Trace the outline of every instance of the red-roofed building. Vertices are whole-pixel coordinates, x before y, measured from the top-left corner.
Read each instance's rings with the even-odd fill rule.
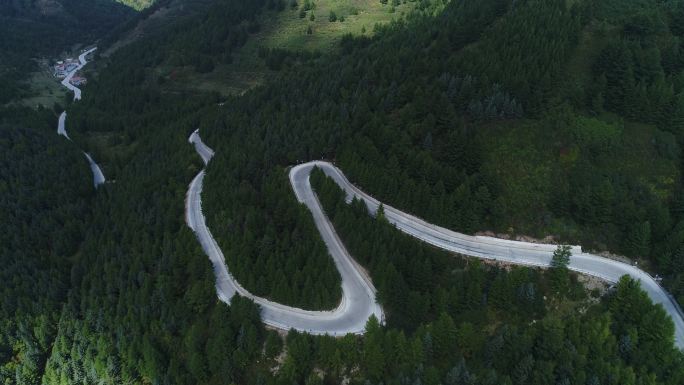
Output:
[[[70,79],[70,83],[75,86],[79,86],[84,85],[87,83],[87,79],[84,77],[80,77],[82,76],[75,75]]]

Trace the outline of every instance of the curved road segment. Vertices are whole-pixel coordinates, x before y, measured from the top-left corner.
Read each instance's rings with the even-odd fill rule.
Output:
[[[88,63],[85,58],[88,55],[95,51],[98,47],[95,47],[83,52],[79,57],[79,64],[74,70],[67,74],[67,76],[62,80],[61,84],[68,89],[74,92],[74,101],[81,100],[81,90],[77,87],[71,84],[70,81],[76,73],[84,67]]]
[[[558,245],[542,244],[507,240],[483,236],[474,236],[458,233],[448,229],[430,224],[421,219],[387,205],[383,205],[385,217],[400,230],[425,242],[446,250],[474,257],[524,265],[544,267],[550,266],[553,253]],[[581,246],[572,246],[572,255],[568,268],[574,271],[596,277],[616,284],[623,275],[628,275],[641,282],[641,287],[655,303],[660,304],[671,317],[675,325],[675,342],[680,349],[684,348],[684,319],[681,311],[670,296],[649,274],[634,266],[625,263],[588,253],[583,252]],[[331,163],[320,161],[314,161],[294,167],[306,169],[306,172],[299,174],[308,176],[312,167],[319,167],[345,191],[349,202],[354,197],[364,200],[371,212],[375,213],[381,203],[349,182],[342,172]]]
[[[474,257],[530,266],[548,267],[557,245],[543,244],[506,240],[491,237],[466,235],[441,227],[430,224],[414,216],[383,204],[385,217],[400,230],[425,242],[446,250]],[[342,250],[343,258],[355,273],[347,277],[345,270],[340,269],[344,281],[352,278],[363,279],[371,289],[370,281],[345,250],[325,216],[309,182],[309,175],[314,167],[318,167],[344,190],[349,202],[355,197],[364,201],[371,212],[375,213],[381,203],[349,182],[342,172],[331,163],[320,161],[314,161],[295,166],[290,171],[290,182],[299,201],[305,203],[312,212],[317,226],[332,253]],[[615,283],[624,275],[628,275],[640,281],[642,288],[654,302],[660,304],[671,317],[675,326],[675,343],[680,349],[684,349],[684,318],[678,307],[670,296],[650,275],[634,266],[585,252],[578,246],[573,246],[569,269]],[[201,210],[199,198],[204,170],[192,182],[188,196],[188,224],[195,230],[206,252],[205,243],[210,243],[219,259],[215,260],[208,251],[216,270],[226,269],[219,249],[205,225]],[[204,145],[196,130],[189,139],[206,164],[214,153]],[[265,322],[275,326],[299,328],[297,324],[291,324],[289,318],[276,318],[276,322],[265,320]],[[327,332],[325,318],[315,322],[311,325],[318,333]],[[230,282],[221,284],[239,286],[226,271],[223,278]],[[362,313],[349,319],[368,318],[369,314],[365,304]],[[353,305],[342,306],[350,299],[345,295],[341,306],[352,312]],[[217,289],[222,296],[221,286],[217,282]],[[339,269],[338,257],[332,255]],[[269,317],[280,316],[276,313],[268,313]],[[278,305],[286,312],[292,309]],[[382,314],[378,306],[376,315]],[[322,221],[325,226],[318,225]]]
[[[305,203],[312,213],[317,227],[342,277],[342,299],[337,308],[331,311],[308,311],[279,304],[253,295],[246,290],[231,276],[226,267],[224,255],[207,227],[201,207],[201,195],[205,170],[201,170],[191,183],[186,198],[186,220],[189,226],[195,233],[202,247],[212,262],[216,279],[216,287],[219,298],[227,304],[236,293],[251,299],[261,307],[262,321],[268,325],[285,330],[294,329],[315,334],[343,335],[350,333],[363,333],[366,322],[371,315],[375,315],[379,320],[383,319],[382,309],[376,301],[376,291],[371,282],[353,260],[338,238],[311,189],[306,177],[304,189],[298,193],[298,198]],[[213,156],[213,151],[204,144],[196,131],[188,138],[206,165]]]
[[[79,65],[64,78],[61,84],[68,89],[74,92],[74,101],[81,100],[81,90],[77,87],[71,84],[70,81],[77,72],[87,64],[85,57],[96,50],[96,47],[82,53],[79,57]],[[95,163],[90,154],[83,152],[90,166],[93,176],[93,183],[96,188],[105,182],[105,177],[99,166]],[[67,114],[64,110],[59,117],[57,133],[63,136],[70,140],[71,140],[66,131],[65,124]]]

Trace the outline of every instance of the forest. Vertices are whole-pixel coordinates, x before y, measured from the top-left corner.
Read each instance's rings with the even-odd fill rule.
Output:
[[[52,128],[56,122],[50,111],[13,111],[0,108],[0,215],[3,219],[0,237],[0,279],[3,283],[0,301],[0,379],[16,374],[17,383],[36,383],[50,351],[51,342],[55,335],[61,307],[68,290],[71,264],[80,244],[80,238],[89,215],[92,190],[88,168],[82,154],[70,150],[70,146],[61,138],[54,135]]]
[[[665,285],[682,301],[682,217],[680,155],[683,85],[679,54],[680,27],[673,27],[683,12],[681,2],[635,1],[615,12],[616,2],[577,2],[569,8],[563,1],[527,1],[515,3],[493,0],[477,2],[451,2],[436,16],[417,13],[403,21],[380,29],[374,38],[344,38],[337,53],[284,68],[270,84],[239,97],[228,98],[220,112],[206,120],[206,139],[218,153],[208,170],[233,170],[239,166],[246,182],[255,187],[264,183],[258,170],[271,170],[304,160],[326,158],[335,161],[351,180],[382,201],[463,233],[493,231],[509,235],[551,236],[560,242],[582,244],[587,250],[612,252],[634,258],[653,273],[666,277]],[[227,207],[231,199],[225,185],[207,179],[207,203],[213,207]],[[631,83],[643,89],[645,99],[631,103],[645,110],[631,115],[615,100],[615,94],[637,95],[628,88]],[[618,46],[622,55],[613,54]]]
[[[141,110],[132,110],[125,97],[112,102],[108,89],[119,88],[133,96],[148,86],[131,82],[127,72],[109,76],[103,72],[101,89],[95,81],[85,93],[87,99],[69,107],[69,131],[78,142],[82,112],[102,107],[104,122],[132,124],[135,130],[146,129],[147,138],[136,137],[135,152],[105,160],[116,180],[93,192],[89,168],[78,148],[55,134],[58,111],[2,108],[2,212],[8,227],[3,234],[3,276],[10,286],[3,286],[2,329],[0,336],[0,381],[4,384],[132,383],[224,383],[227,379],[241,384],[261,350],[266,333],[260,323],[258,309],[250,302],[236,299],[229,308],[215,297],[211,267],[183,220],[183,200],[189,177],[197,171],[200,163],[186,143],[187,129],[198,123],[187,117],[216,102],[211,94],[187,104],[185,96],[162,97],[151,90],[140,94],[156,96],[144,102]],[[89,127],[97,127],[98,119]]]
[[[206,210],[214,214],[208,223],[223,250],[231,250],[226,255],[226,263],[231,272],[242,285],[253,294],[271,299],[277,302],[306,309],[320,310],[336,308],[341,299],[340,278],[334,263],[316,229],[309,211],[295,200],[284,169],[276,169],[272,174],[263,176],[261,185],[254,186],[244,182],[240,170],[246,170],[242,165],[230,168],[236,172],[221,172],[221,179],[212,179],[212,191],[226,191],[220,198],[203,194],[203,199],[212,202],[228,198],[225,194],[232,192],[232,185],[239,183],[239,190],[227,201],[233,201],[234,205],[217,207],[207,204]],[[253,199],[263,194],[271,198],[263,202]]]
[[[196,124],[191,115],[214,103],[212,97],[187,99],[179,96],[164,96],[145,104],[146,111],[135,124],[149,135],[138,139],[131,158],[108,164],[116,177],[113,182],[99,187],[91,203],[92,213],[83,231],[78,253],[67,277],[69,290],[58,315],[57,330],[42,376],[37,381],[20,383],[66,384],[75,383],[225,383],[226,379],[238,383],[244,383],[261,351],[266,334],[260,322],[258,309],[253,303],[237,298],[230,307],[218,301],[214,290],[211,266],[183,219],[184,199],[187,185],[201,165],[187,142],[188,128]],[[82,101],[84,107],[108,100],[109,94],[97,92],[97,84],[93,84],[92,95]],[[128,108],[126,103],[109,105],[111,114],[119,115]],[[132,93],[144,85],[131,84],[127,90]],[[90,175],[82,180],[89,183]]]
[[[639,258],[665,277],[665,284],[682,300],[684,234],[680,169],[682,70],[679,49],[684,8],[680,1],[590,1],[488,0],[448,2],[439,13],[418,11],[368,37],[345,37],[334,52],[285,62],[268,83],[240,96],[225,98],[209,93],[163,92],[156,67],[172,59],[212,71],[210,64],[228,61],[258,26],[256,14],[275,3],[219,0],[203,15],[168,26],[168,31],[129,44],[101,62],[80,103],[69,106],[69,133],[77,143],[93,149],[111,181],[94,193],[82,154],[55,134],[56,112],[3,109],[1,188],[0,212],[15,219],[1,236],[7,286],[3,288],[0,375],[3,384],[139,383],[172,384],[382,384],[679,384],[684,382],[684,356],[673,345],[673,325],[660,306],[654,306],[636,282],[624,277],[612,290],[586,292],[579,277],[560,268],[546,270],[492,265],[436,250],[398,232],[379,215],[373,219],[361,202],[343,203],[339,190],[318,173],[311,180],[334,226],[353,256],[368,269],[388,315],[385,326],[371,318],[364,336],[316,337],[291,331],[284,337],[260,324],[258,307],[237,297],[229,307],[216,298],[211,266],[182,217],[187,186],[202,165],[186,138],[197,127],[216,155],[208,167],[203,196],[208,222],[226,256],[228,266],[250,290],[279,301],[311,309],[330,309],[340,301],[339,277],[304,207],[297,205],[287,179],[287,166],[311,159],[333,159],[351,180],[382,200],[435,222],[469,233],[487,230],[545,236]]]
[[[400,232],[385,219],[381,211],[373,218],[364,202],[355,200],[347,204],[342,190],[319,170],[315,170],[310,181],[322,204],[349,251],[368,269],[381,295],[379,299],[387,311],[387,327],[383,328],[374,320],[369,321],[360,351],[347,355],[341,360],[322,359],[314,364],[328,369],[323,372],[332,374],[329,383],[337,383],[349,362],[358,363],[371,383],[409,383],[417,381],[433,384],[507,384],[640,383],[649,377],[657,383],[679,383],[683,380],[682,354],[672,347],[673,324],[660,306],[654,306],[633,280],[624,276],[614,290],[598,301],[587,296],[577,276],[559,267],[547,271],[526,267],[493,266],[438,250]],[[333,339],[316,339],[290,332],[287,347],[316,352],[313,357],[336,357],[346,346]],[[301,358],[294,366],[312,367]],[[289,352],[291,358],[302,357],[304,353]],[[295,383],[303,381],[306,377],[292,378]]]

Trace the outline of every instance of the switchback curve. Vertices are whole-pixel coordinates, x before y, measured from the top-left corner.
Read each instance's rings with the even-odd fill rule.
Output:
[[[312,190],[308,180],[308,171],[304,180],[298,172],[306,170],[293,168],[290,174],[290,179],[297,192],[298,199],[307,206],[312,213],[316,225],[340,273],[342,280],[342,299],[337,308],[331,311],[309,311],[276,303],[249,293],[228,272],[223,254],[208,228],[201,208],[201,195],[205,170],[200,171],[190,184],[186,198],[186,222],[195,233],[203,249],[211,260],[216,278],[216,288],[219,299],[228,303],[236,293],[251,299],[260,306],[262,319],[265,324],[284,330],[294,329],[314,334],[344,335],[350,333],[360,334],[364,332],[366,322],[372,314],[378,319],[383,321],[383,312],[376,300],[376,291],[371,282],[360,267],[351,257],[337,236]],[[212,159],[213,151],[203,143],[197,130],[188,138],[206,165]]]
[[[384,216],[401,231],[437,247],[468,256],[530,266],[549,267],[556,245],[514,241],[482,236],[474,236],[458,233],[448,229],[430,224],[419,218],[383,204]],[[381,203],[352,184],[337,167],[327,161],[314,161],[291,167],[289,174],[290,182],[298,200],[306,205],[311,210],[317,225],[339,269],[338,259],[334,255],[336,250],[343,251],[343,259],[354,272],[355,282],[372,290],[373,303],[376,307],[372,313],[381,319],[382,311],[375,301],[375,291],[370,280],[346,251],[326,218],[309,182],[309,176],[314,167],[318,167],[344,190],[349,202],[355,197],[364,201],[371,212],[375,213]],[[684,350],[684,316],[672,297],[647,273],[635,266],[582,251],[581,246],[573,246],[568,269],[615,283],[625,274],[641,282],[641,287],[655,303],[660,304],[671,317],[675,326],[675,345]],[[188,224],[196,232],[201,244],[212,260],[217,277],[217,290],[227,303],[235,292],[228,290],[229,285],[240,286],[227,272],[221,252],[206,226],[201,210],[200,194],[204,171],[203,169],[190,186],[186,212]],[[318,334],[340,334],[341,329],[328,329],[328,318],[318,318],[317,314],[343,314],[362,309],[361,313],[346,315],[347,319],[354,319],[357,326],[348,332],[363,332],[357,327],[370,316],[367,299],[361,299],[365,305],[360,308],[346,302],[352,300],[345,295],[341,305],[334,312],[308,312],[307,323]],[[278,311],[263,309],[262,315],[266,324],[285,329],[293,328],[303,330],[292,316],[280,317],[292,312],[302,311],[276,304]],[[189,139],[206,164],[214,154],[201,140],[196,130]],[[342,274],[344,291],[345,274]]]

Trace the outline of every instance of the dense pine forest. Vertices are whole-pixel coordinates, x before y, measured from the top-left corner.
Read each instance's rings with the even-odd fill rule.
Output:
[[[235,167],[236,173],[222,173],[222,177],[213,179],[222,185],[212,184],[213,191],[222,192],[220,197],[204,196],[212,202],[226,200],[234,203],[229,206],[206,206],[207,212],[212,212],[216,216],[208,224],[214,231],[222,248],[230,251],[226,256],[226,261],[232,274],[251,292],[257,295],[270,298],[278,302],[306,309],[335,309],[341,299],[340,278],[336,268],[314,226],[312,217],[307,209],[298,204],[292,192],[284,169],[276,169],[272,174],[263,176],[263,184],[256,187],[243,182],[239,170],[247,170],[244,165]],[[262,202],[253,198],[262,195],[273,197]],[[235,183],[240,185],[234,196],[229,196]]]
[[[90,175],[84,158],[61,138],[54,135],[53,128],[56,121],[50,111],[31,111],[32,118],[24,120],[30,111],[12,111],[3,109],[0,121],[0,192],[0,214],[3,219],[0,239],[1,279],[3,283],[0,303],[0,378],[16,377],[16,383],[38,383],[56,331],[62,304],[68,291],[71,265],[78,252],[84,227],[90,214],[89,202],[92,198],[92,186],[89,182]]]
[[[211,268],[183,219],[183,203],[187,182],[198,169],[200,163],[187,144],[186,128],[198,123],[183,118],[215,102],[212,98],[196,98],[192,104],[179,97],[166,97],[146,106],[155,111],[146,119],[141,115],[137,127],[146,129],[150,136],[138,140],[133,157],[121,163],[109,163],[117,171],[115,181],[93,192],[88,169],[80,152],[75,151],[80,175],[76,176],[53,171],[50,178],[65,177],[63,183],[83,182],[88,191],[90,212],[85,218],[76,213],[85,222],[77,233],[78,249],[75,255],[67,254],[69,265],[59,265],[64,274],[50,291],[61,295],[49,304],[55,308],[50,319],[44,319],[37,307],[34,321],[18,328],[19,337],[10,336],[3,354],[3,380],[22,384],[163,382],[168,383],[222,383],[227,378],[242,384],[253,362],[259,357],[266,333],[261,325],[257,308],[252,303],[236,299],[230,307],[218,302],[214,290]],[[49,120],[50,132],[55,141],[64,139],[54,134],[55,118]],[[23,245],[16,245],[12,249],[26,258]],[[39,303],[44,293],[32,291],[34,300]],[[12,280],[24,284],[25,277],[16,274]],[[116,104],[113,112],[124,111],[127,106]],[[48,350],[49,357],[37,356],[42,348]],[[20,369],[27,371],[31,376],[15,375]],[[43,322],[52,327],[45,332]],[[44,151],[43,156],[58,154]],[[45,187],[43,195],[52,191]]]
[[[339,190],[318,173],[311,178],[319,197],[347,249],[369,271],[387,315],[385,326],[371,318],[364,336],[317,337],[290,331],[285,337],[262,326],[256,305],[238,297],[228,306],[217,300],[211,266],[183,219],[186,186],[203,165],[186,139],[196,127],[216,153],[207,170],[203,200],[208,223],[224,252],[229,269],[250,291],[306,309],[330,309],[340,302],[339,277],[305,208],[297,204],[287,179],[287,167],[305,160],[325,158],[335,161],[351,180],[382,200],[434,222],[468,233],[482,231],[543,236],[634,257],[665,277],[665,283],[683,304],[682,263],[684,235],[680,169],[684,114],[683,2],[679,1],[632,0],[581,1],[503,0],[427,1],[400,22],[376,27],[372,36],[348,36],[326,54],[285,53],[267,83],[239,96],[165,91],[157,66],[171,62],[211,73],[215,64],[228,63],[258,29],[261,12],[303,6],[295,2],[217,0],[205,14],[182,21],[99,59],[98,72],[84,91],[84,100],[69,107],[69,132],[75,142],[93,149],[111,181],[93,192],[86,162],[74,145],[55,135],[56,111],[1,109],[0,211],[7,220],[1,243],[4,279],[0,341],[0,379],[3,384],[226,384],[620,384],[679,384],[684,382],[684,355],[673,346],[673,325],[660,306],[654,306],[635,282],[625,278],[612,289],[587,292],[580,278],[560,268],[549,270],[491,265],[436,250],[398,232],[379,215],[374,219],[360,202],[344,203]],[[265,51],[262,60],[275,60]]]
[[[369,379],[386,383],[405,383],[417,380],[435,384],[496,384],[603,383],[609,378],[616,383],[639,383],[634,373],[649,373],[663,383],[678,383],[684,380],[683,355],[672,346],[673,325],[662,309],[652,305],[635,281],[625,277],[601,303],[587,300],[585,292],[574,276],[559,268],[547,272],[525,267],[506,269],[484,265],[479,262],[460,258],[418,242],[414,238],[401,233],[385,220],[381,210],[374,219],[363,202],[355,200],[348,206],[343,191],[320,171],[313,171],[312,184],[335,227],[352,254],[368,268],[381,294],[380,300],[388,313],[386,330],[381,329],[376,322],[369,322],[360,354],[346,358],[363,368]],[[313,356],[330,356],[336,343],[311,340],[298,336],[305,341],[292,345],[306,344],[310,350],[327,352]],[[336,373],[332,362],[322,359],[320,365],[331,369],[328,373]],[[485,332],[490,326],[504,321],[493,334]]]

